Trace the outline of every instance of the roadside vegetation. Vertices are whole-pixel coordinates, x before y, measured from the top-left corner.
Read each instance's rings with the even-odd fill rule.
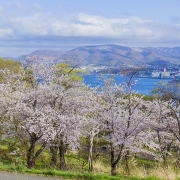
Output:
[[[66,63],[48,67],[41,65],[23,68],[16,62],[0,59],[0,169],[3,170],[54,176],[70,179],[100,179],[159,180],[177,180],[180,176],[179,169],[180,157],[179,153],[180,137],[180,97],[178,84],[161,84],[154,91],[151,97],[146,97],[136,94],[131,90],[134,84],[133,77],[140,69],[133,68],[123,69],[122,73],[125,77],[126,81],[120,85],[116,85],[112,79],[105,79],[102,87],[90,88],[84,85],[79,75],[80,71]]]

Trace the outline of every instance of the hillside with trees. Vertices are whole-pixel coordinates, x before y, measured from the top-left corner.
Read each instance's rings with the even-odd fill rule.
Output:
[[[119,86],[111,79],[104,79],[104,84],[100,87],[90,88],[85,85],[78,76],[79,71],[67,64],[61,64],[50,66],[44,66],[44,64],[23,68],[17,62],[1,60],[0,76],[4,79],[0,84],[0,163],[5,164],[13,164],[17,167],[27,167],[29,170],[35,168],[40,169],[44,168],[64,171],[97,172],[97,162],[101,163],[101,172],[119,177],[130,176],[141,176],[134,171],[142,169],[142,176],[155,176],[158,174],[152,174],[154,169],[162,169],[167,172],[171,167],[175,172],[179,172],[180,120],[180,104],[179,93],[175,93],[178,85],[161,86],[156,89],[151,97],[146,97],[142,95],[136,94],[132,91],[133,81],[133,76],[137,73],[138,69],[133,68],[125,69],[123,73],[127,80]],[[162,176],[167,179],[171,179],[169,173]],[[13,67],[17,66],[18,71],[13,69],[9,64]],[[176,177],[180,177],[180,174],[176,173]]]

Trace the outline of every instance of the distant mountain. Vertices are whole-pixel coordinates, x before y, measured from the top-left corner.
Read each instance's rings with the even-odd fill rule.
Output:
[[[69,51],[62,51],[42,50],[38,50],[30,54],[21,56],[17,58],[20,62],[29,63],[41,62],[46,63],[50,63],[55,64],[53,63],[69,62],[74,65],[85,66],[91,65],[92,66],[109,66],[132,65],[174,65],[172,64],[180,65],[180,47],[175,47],[171,48],[165,47],[160,47],[156,48],[152,47],[128,47],[110,44],[110,45],[85,46],[73,49]]]

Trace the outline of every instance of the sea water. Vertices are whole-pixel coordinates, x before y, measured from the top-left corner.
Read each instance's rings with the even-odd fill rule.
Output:
[[[161,82],[167,82],[172,80],[170,79],[165,79],[147,78],[133,78],[131,82],[132,82],[133,85],[132,86],[133,91],[134,91],[140,94],[149,95],[152,90]],[[113,78],[116,84],[121,84],[125,82],[126,82],[126,78],[124,76],[118,75],[100,75],[102,76],[95,74],[87,74],[89,75],[84,75],[83,77],[85,84],[91,86],[89,87],[93,87],[98,86],[103,84],[103,79],[106,78]]]

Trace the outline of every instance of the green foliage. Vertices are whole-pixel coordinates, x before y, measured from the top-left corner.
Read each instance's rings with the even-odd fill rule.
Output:
[[[26,86],[33,87],[37,86],[37,82],[36,82],[34,77],[33,76],[33,70],[31,69],[26,69],[24,70],[25,74],[23,79],[23,83],[24,82],[28,85]]]
[[[148,101],[153,101],[153,99],[156,99],[152,96],[147,96],[147,95],[143,97],[143,100]]]
[[[14,139],[4,139],[6,140],[1,140],[0,143],[0,161],[4,163],[5,164],[10,164],[19,165],[24,164],[25,159],[24,152],[22,144],[18,141]]]
[[[26,83],[27,86],[33,87],[37,85],[33,76],[33,70],[28,68],[24,70],[22,68],[19,62],[11,60],[6,60],[2,58],[0,58],[0,70],[4,70],[6,69],[10,71],[10,73],[19,74],[24,74],[23,77],[22,82]],[[4,79],[3,74],[0,73],[0,82],[3,81],[5,81],[5,77]]]
[[[20,165],[19,166],[7,165],[0,164],[0,168],[1,170],[5,170],[11,172],[17,172],[29,174],[36,174],[49,176],[62,178],[67,179],[71,179],[88,180],[161,180],[155,177],[148,177],[144,178],[130,177],[116,176],[112,176],[105,174],[99,174],[85,173],[73,172],[65,171],[61,171],[45,169],[41,170],[35,169],[29,169],[24,166]]]
[[[44,149],[46,150],[38,157],[36,165],[36,169],[27,169],[25,166],[25,158],[22,157],[22,149],[19,149],[20,152],[14,155],[10,154],[10,152],[12,152],[18,144],[18,143],[11,139],[1,142],[0,149],[0,157],[3,156],[3,162],[1,158],[1,162],[4,164],[0,164],[0,169],[12,172],[17,172],[43,175],[57,177],[67,179],[80,179],[78,180],[84,179],[91,180],[89,179],[96,180],[161,180],[155,177],[150,177],[142,178],[127,176],[120,174],[116,176],[112,176],[108,175],[109,173],[102,172],[101,174],[92,173],[88,173],[88,166],[86,157],[87,153],[86,150],[84,150],[78,151],[78,154],[73,154],[69,152],[68,151],[66,156],[67,168],[71,171],[60,171],[53,169],[51,169],[50,162],[50,155],[48,149]],[[136,166],[142,168],[142,166],[145,166],[151,168],[156,166],[157,165],[155,161],[152,161],[139,158],[135,158],[136,164]],[[101,153],[100,156],[100,161],[107,165],[109,162],[103,160],[106,155],[106,154]],[[96,139],[95,143],[98,147],[102,145],[106,142],[101,142],[100,140]],[[14,149],[13,148],[13,143],[15,143],[14,145]],[[105,159],[107,160],[107,156]]]
[[[68,75],[69,78],[74,81],[82,81],[82,77],[80,76],[79,75],[83,73],[84,73],[84,71],[80,69],[78,69],[75,67],[71,67],[71,65],[67,63],[63,63],[55,65],[56,71],[57,76],[66,75]]]
[[[9,69],[11,71],[16,73],[20,71],[19,70],[21,69],[20,63],[16,61],[12,60],[6,60],[2,58],[0,58],[0,69]]]
[[[11,72],[14,73],[18,73],[21,69],[20,63],[12,60],[6,60],[2,58],[0,58],[0,70],[4,70],[7,69]],[[5,80],[3,76],[4,75],[0,73],[0,82]]]
[[[149,168],[157,166],[157,161],[148,159],[144,159],[136,157],[134,160],[137,166],[145,166]]]
[[[149,177],[140,179],[138,180],[161,180],[159,178],[153,177]]]
[[[47,149],[43,151],[37,159],[37,161],[35,167],[38,169],[44,169],[48,167],[50,168],[50,163],[49,165],[50,159],[50,154]],[[38,146],[37,148],[39,148]]]

